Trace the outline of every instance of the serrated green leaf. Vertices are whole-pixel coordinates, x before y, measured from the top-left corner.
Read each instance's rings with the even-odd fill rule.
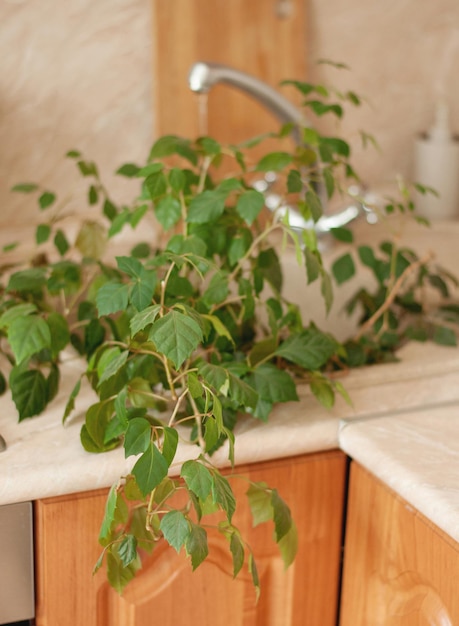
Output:
[[[116,374],[125,364],[129,355],[129,350],[120,351],[119,347],[112,347],[105,350],[101,358],[98,363],[97,369],[99,377],[98,386]]]
[[[239,536],[236,532],[232,532],[230,539],[230,550],[232,555],[233,563],[233,577],[235,578],[241,570],[244,563],[245,553],[244,549],[244,545],[241,540]]]
[[[18,364],[45,348],[51,347],[51,336],[49,327],[44,319],[36,315],[28,315],[23,317],[17,317],[9,323],[8,332],[8,339],[15,358]]]
[[[224,212],[226,197],[226,193],[215,190],[206,190],[201,193],[193,197],[189,205],[187,219],[188,223],[203,224],[216,221]]]
[[[334,261],[332,265],[332,273],[337,283],[340,285],[349,280],[355,275],[356,271],[354,261],[350,253],[346,253]]]
[[[242,219],[250,226],[258,216],[263,208],[265,203],[265,199],[263,194],[255,190],[249,190],[242,193],[239,197],[236,204],[236,210]]]
[[[34,183],[20,183],[15,185],[14,185],[11,190],[11,191],[15,192],[26,193],[30,193],[37,190],[38,189],[38,185]]]
[[[316,280],[320,276],[320,272],[321,266],[320,258],[315,251],[308,250],[310,249],[305,247],[304,254],[305,254],[306,268],[308,284],[310,284]]]
[[[271,492],[266,483],[262,482],[251,483],[246,493],[251,511],[254,527],[260,524],[268,521],[273,518],[273,511],[271,497]]]
[[[62,421],[64,423],[75,408],[75,400],[79,393],[81,386],[81,379],[79,379],[73,388],[70,395],[65,407],[63,416]]]
[[[243,406],[255,408],[258,400],[258,395],[255,389],[223,367],[209,363],[199,363],[198,371],[202,378],[221,395],[230,397]]]
[[[227,297],[229,293],[228,276],[226,272],[220,271],[213,275],[207,288],[202,296],[202,301],[209,307],[213,304],[218,304],[224,301]]]
[[[321,275],[321,294],[324,300],[326,308],[326,312],[329,313],[333,303],[333,290],[332,283],[331,279],[329,275],[326,271],[322,269],[320,273]]]
[[[125,522],[127,520],[129,513],[126,503],[117,488],[117,484],[114,484],[110,489],[106,502],[104,516],[99,533],[99,541],[102,545],[106,545],[110,539],[110,538],[114,525]]]
[[[150,442],[149,446],[145,452],[139,458],[132,469],[132,473],[135,477],[140,490],[144,497],[148,494],[167,476],[168,468],[167,462],[154,443]]]
[[[46,283],[46,274],[44,268],[31,268],[29,269],[23,270],[13,273],[10,277],[6,288],[7,292],[12,292],[16,291],[21,292],[28,292],[37,293],[43,288]]]
[[[35,238],[36,242],[38,245],[46,242],[49,238],[51,233],[51,229],[49,225],[47,224],[39,224],[36,229]]]
[[[279,171],[285,168],[291,163],[293,159],[292,155],[286,152],[278,151],[280,152],[272,152],[266,155],[260,159],[256,167],[256,171]]]
[[[126,163],[119,167],[115,173],[119,175],[124,176],[130,178],[137,176],[141,168],[135,164],[133,163]]]
[[[284,370],[278,368],[273,364],[269,363],[265,363],[255,368],[251,376],[251,380],[260,398],[271,403],[294,401],[298,401],[298,397],[295,383],[289,374]]]
[[[203,338],[201,329],[197,322],[192,318],[176,310],[172,310],[160,319],[154,322],[149,334],[149,338],[155,343],[157,350],[163,353],[167,358],[171,360],[176,368],[180,367],[186,359],[190,357]]]
[[[155,206],[155,214],[159,222],[165,231],[170,229],[180,220],[182,213],[182,209],[179,200],[170,196],[166,196],[159,201]]]
[[[248,570],[251,575],[253,584],[255,588],[256,596],[256,601],[258,601],[260,594],[260,584],[258,572],[253,554],[250,551],[248,558]]]
[[[70,249],[70,245],[64,232],[60,228],[56,233],[54,240],[54,245],[62,257]]]
[[[291,170],[289,171],[287,179],[287,189],[289,193],[300,193],[303,189],[304,185],[302,180],[301,173],[297,170]]]
[[[137,558],[126,567],[122,563],[121,559],[117,551],[115,553],[111,550],[116,550],[116,545],[110,550],[108,550],[106,554],[107,574],[107,578],[111,586],[120,594],[122,593],[128,583],[135,577],[136,573],[141,567],[141,563],[140,558]]]
[[[53,204],[55,202],[56,196],[53,192],[45,191],[40,195],[38,200],[40,208],[43,210],[47,208]]]
[[[276,354],[305,368],[311,370],[316,370],[323,366],[335,352],[337,347],[336,341],[317,329],[311,327],[297,334],[293,334],[282,343],[277,350]]]
[[[335,398],[334,390],[331,381],[324,377],[314,376],[310,382],[310,386],[311,390],[316,398],[325,408],[330,409],[334,406]]]
[[[137,559],[137,540],[135,536],[131,534],[127,534],[121,541],[117,546],[117,550],[120,557],[122,563],[124,567],[127,567]]]
[[[101,258],[105,252],[107,240],[107,236],[104,228],[96,222],[89,221],[85,221],[81,226],[74,244],[84,257],[97,260]]]
[[[287,533],[277,542],[278,544],[285,568],[289,567],[293,562],[297,553],[298,549],[298,533],[297,528],[293,519],[291,526]]]
[[[10,387],[13,400],[19,415],[19,421],[40,414],[46,406],[48,401],[48,386],[45,378],[41,371],[37,370],[27,370],[17,375],[10,377]]]
[[[98,310],[99,316],[108,315],[121,311],[126,310],[128,304],[129,292],[129,286],[125,284],[116,282],[110,282],[101,286],[97,292],[96,297],[96,303]]]
[[[125,457],[140,454],[145,452],[149,446],[151,439],[151,426],[148,420],[141,418],[134,418],[129,420],[124,441]]]
[[[169,173],[169,183],[171,187],[174,191],[179,192],[183,190],[186,184],[186,176],[182,169],[176,168],[172,168]]]
[[[132,335],[136,334],[147,326],[153,323],[157,317],[162,307],[158,304],[156,304],[148,307],[133,316],[130,322],[130,326]]]
[[[273,488],[271,495],[271,503],[273,511],[273,517],[275,528],[275,537],[277,542],[281,540],[290,530],[292,523],[292,518],[290,509],[283,499],[279,495],[277,490]]]
[[[187,554],[191,557],[192,568],[193,572],[208,556],[208,550],[207,533],[205,529],[201,526],[191,523],[191,528],[188,536],[186,540],[186,546],[185,546]]]
[[[167,156],[174,154],[178,154],[189,161],[194,165],[196,165],[198,159],[196,151],[191,147],[191,143],[189,140],[173,135],[167,135],[159,138],[153,146],[149,156],[150,160]]]
[[[70,332],[67,319],[64,316],[57,312],[53,311],[48,315],[47,321],[50,331],[52,353],[57,356],[70,342]]]
[[[176,509],[165,514],[160,523],[160,528],[167,542],[178,552],[180,552],[180,550],[187,540],[191,532],[190,524],[182,513]]]
[[[219,504],[219,505],[225,512],[229,522],[231,523],[232,517],[235,511],[236,503],[233,491],[227,479],[216,470],[211,473],[213,474],[212,489],[212,498],[214,502]]]
[[[85,447],[88,451],[95,452],[102,452],[111,449],[116,446],[119,442],[111,442],[107,443],[105,440],[105,434],[107,426],[113,414],[113,402],[106,402],[102,401],[94,404],[89,407],[86,413],[85,419],[85,423],[83,427],[84,433],[82,442],[91,444],[89,449]]]
[[[181,470],[181,475],[190,490],[194,492],[201,500],[205,500],[211,492],[213,484],[213,477],[210,471],[199,461],[191,460],[184,463]]]
[[[177,450],[179,437],[176,429],[172,427],[164,427],[163,436],[162,454],[166,461],[169,467],[171,465],[174,459]]]
[[[149,175],[145,180],[145,185],[148,191],[150,198],[154,201],[161,196],[167,191],[167,180],[164,173],[161,171]]]
[[[323,214],[323,209],[321,201],[318,195],[313,191],[309,189],[305,195],[305,200],[307,207],[308,207],[314,222],[317,222]]]
[[[34,313],[38,310],[35,304],[29,303],[24,303],[12,307],[3,312],[3,313],[0,317],[0,327],[4,328],[9,326],[11,322],[17,318],[23,317]]]

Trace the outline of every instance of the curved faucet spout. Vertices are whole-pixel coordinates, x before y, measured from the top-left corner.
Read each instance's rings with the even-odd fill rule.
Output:
[[[232,86],[244,92],[259,102],[283,123],[294,123],[293,134],[296,142],[300,143],[300,133],[299,128],[310,125],[297,107],[271,87],[262,81],[246,73],[224,65],[214,63],[198,62],[191,67],[188,80],[190,89],[197,93],[208,93],[215,84],[222,83]]]

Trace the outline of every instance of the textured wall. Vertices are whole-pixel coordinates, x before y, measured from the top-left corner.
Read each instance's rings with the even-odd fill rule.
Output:
[[[338,72],[324,66],[311,67],[316,79],[332,81],[340,86],[349,86],[368,98],[370,104],[354,112],[343,125],[342,130],[358,147],[357,132],[360,127],[375,134],[383,151],[381,156],[370,150],[366,155],[356,152],[359,168],[367,182],[379,183],[399,172],[408,177],[412,172],[413,144],[416,134],[430,127],[436,100],[445,97],[450,107],[451,123],[455,131],[459,133],[459,84],[457,77],[459,66],[459,4],[458,0],[355,0],[310,0],[310,45],[311,59],[327,58],[348,63],[352,72]]]
[[[69,148],[78,148],[101,164],[103,171],[111,172],[125,160],[135,160],[145,157],[152,140],[151,49],[150,0],[1,0],[0,5],[0,177],[0,224],[26,223],[35,213],[22,198],[7,192],[13,183],[24,180],[38,181],[52,188],[63,188],[73,172],[71,165],[55,170]]]

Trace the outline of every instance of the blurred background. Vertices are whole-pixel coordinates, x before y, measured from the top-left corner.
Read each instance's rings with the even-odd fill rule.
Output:
[[[239,0],[218,0],[200,5],[192,16],[185,13],[196,0],[40,0],[1,0],[0,5],[0,58],[0,226],[23,225],[36,218],[34,206],[8,191],[15,182],[36,181],[52,189],[65,187],[70,165],[62,170],[62,156],[70,149],[78,149],[97,162],[103,172],[111,173],[123,162],[144,160],[156,135],[171,130],[161,123],[161,110],[170,109],[179,129],[182,110],[189,114],[190,105],[178,93],[186,88],[186,77],[178,75],[178,66],[191,66],[200,50],[198,40],[191,48],[184,43],[187,37],[201,40],[215,28],[215,10],[231,11],[234,1],[235,21],[224,20],[228,38],[237,49],[238,42],[250,41],[256,65],[244,64],[244,48],[233,64],[241,70],[256,70],[259,77],[276,86],[278,78],[268,70],[277,65],[285,45],[274,37],[261,37],[262,19]],[[341,89],[351,89],[367,98],[365,105],[350,112],[337,129],[334,121],[320,123],[333,125],[328,131],[341,133],[353,146],[357,168],[368,185],[378,185],[400,173],[408,178],[412,175],[414,138],[431,125],[436,103],[440,100],[449,104],[451,128],[459,132],[459,1],[450,0],[263,0],[263,9],[291,29],[292,50],[284,54],[292,63],[283,64],[278,71],[302,73],[280,77],[331,83]],[[364,154],[360,147],[359,128],[376,135],[382,154],[372,150]],[[339,70],[315,61],[324,57],[350,66],[350,70]],[[219,54],[206,47],[207,61],[218,60]],[[172,58],[180,58],[179,65]]]

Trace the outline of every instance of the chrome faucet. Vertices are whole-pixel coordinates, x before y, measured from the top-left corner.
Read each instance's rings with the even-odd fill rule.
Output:
[[[259,79],[246,73],[225,65],[198,61],[191,67],[188,79],[190,89],[197,93],[208,93],[214,85],[221,83],[234,87],[246,93],[258,101],[284,124],[289,123],[293,124],[292,135],[297,144],[302,144],[301,127],[310,127],[311,125],[299,109],[277,91]],[[369,209],[364,203],[360,202],[361,190],[354,186],[349,191],[352,201],[337,214],[329,215],[324,215],[315,223],[311,220],[307,220],[293,207],[283,204],[280,197],[269,191],[275,181],[275,173],[268,172],[265,179],[255,182],[254,187],[265,194],[267,208],[283,216],[288,213],[290,226],[298,231],[314,228],[318,234],[325,234],[333,228],[346,226],[362,213],[368,213]],[[318,185],[317,191],[323,202],[325,195],[323,185]]]

